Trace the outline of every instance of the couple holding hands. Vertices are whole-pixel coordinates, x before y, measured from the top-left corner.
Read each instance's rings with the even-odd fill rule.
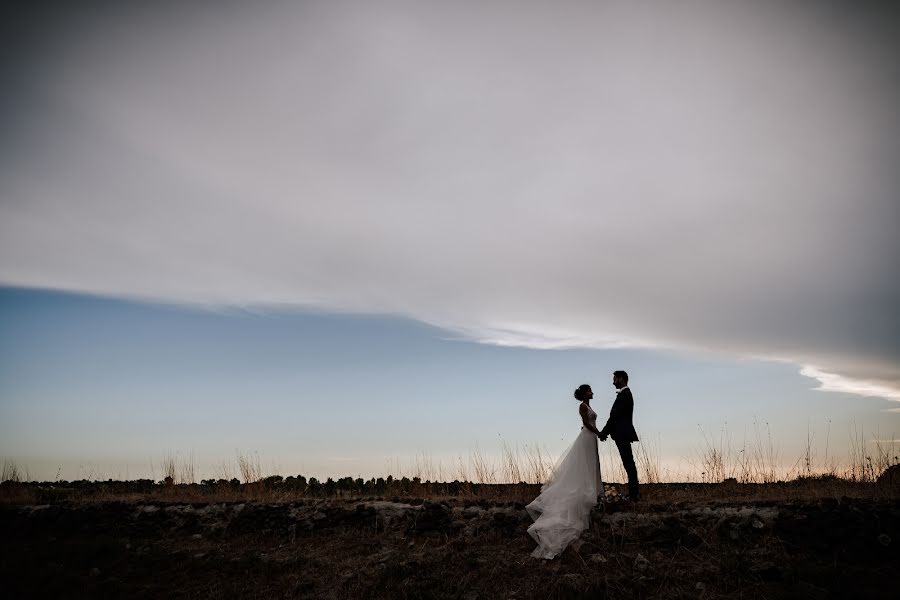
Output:
[[[603,442],[610,436],[617,445],[628,478],[629,492],[627,499],[633,502],[639,500],[637,472],[631,445],[638,440],[632,421],[634,403],[626,371],[614,371],[613,384],[618,393],[611,408],[609,418],[603,428],[598,430],[596,425],[597,413],[589,406],[594,393],[588,384],[581,385],[574,392],[574,398],[580,402],[579,411],[583,426],[574,443],[564,452],[552,470],[547,482],[542,486],[540,495],[525,508],[535,521],[527,531],[538,544],[532,555],[539,558],[551,559],[558,555],[588,527],[591,508],[603,500],[604,492],[598,453],[598,438]]]

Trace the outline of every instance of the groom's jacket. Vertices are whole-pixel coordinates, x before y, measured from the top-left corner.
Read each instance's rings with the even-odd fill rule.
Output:
[[[615,441],[624,442],[635,442],[639,440],[633,425],[633,413],[634,401],[630,390],[626,387],[618,393],[610,411],[610,416],[601,433],[610,435]]]

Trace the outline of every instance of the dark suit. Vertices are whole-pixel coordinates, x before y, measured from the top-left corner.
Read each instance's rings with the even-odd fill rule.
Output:
[[[633,425],[633,413],[634,401],[630,390],[626,387],[619,391],[611,409],[609,418],[600,435],[608,435],[612,437],[616,444],[623,462],[624,467],[628,476],[629,496],[634,499],[638,499],[638,477],[631,446],[632,442],[639,441]]]

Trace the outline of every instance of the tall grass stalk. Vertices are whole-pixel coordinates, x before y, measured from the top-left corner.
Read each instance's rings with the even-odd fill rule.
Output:
[[[423,450],[415,454],[415,466],[413,471],[414,475],[424,481],[438,481],[442,479],[443,475],[443,468],[439,460],[436,462],[430,454]]]
[[[653,484],[661,482],[660,469],[660,451],[661,443],[658,436],[655,449],[652,444],[643,441],[639,442],[636,446],[637,451],[635,455],[637,466],[640,474],[639,481]]]
[[[470,456],[475,478],[477,483],[496,483],[496,470],[494,466],[486,460],[477,443],[475,449]]]
[[[11,460],[4,460],[0,474],[0,483],[7,481],[17,483],[28,480],[27,469],[20,468],[17,463]]]
[[[263,479],[263,474],[258,453],[249,454],[244,454],[237,450],[235,450],[238,469],[241,474],[241,478],[244,483],[254,483]]]
[[[517,483],[523,481],[522,472],[519,466],[520,462],[518,447],[514,449],[504,441],[501,441],[501,465],[502,481],[509,483]]]
[[[172,481],[174,484],[177,473],[177,462],[175,456],[167,453],[160,461],[160,468],[163,475],[163,479]]]
[[[197,465],[192,451],[186,458],[180,458],[177,452],[174,454],[168,453],[158,462],[164,479],[170,478],[173,483],[178,484],[189,484],[197,482]]]
[[[525,445],[524,449],[524,454],[526,463],[524,469],[525,481],[528,483],[543,483],[547,480],[553,461],[548,452],[540,450],[542,449],[536,443],[532,446]]]
[[[460,454],[458,457],[458,463],[456,473],[456,478],[458,481],[465,482],[470,481],[469,476],[468,461],[464,462],[462,457]]]

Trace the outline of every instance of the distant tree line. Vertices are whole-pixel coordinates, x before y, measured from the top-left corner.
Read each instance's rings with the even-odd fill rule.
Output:
[[[395,479],[391,476],[366,479],[349,477],[334,479],[330,477],[323,482],[316,478],[301,475],[285,477],[274,475],[249,483],[242,483],[238,478],[203,479],[200,484],[176,484],[169,478],[157,482],[149,479],[121,481],[115,480],[88,480],[41,482],[14,482],[8,481],[0,483],[0,489],[14,488],[30,488],[40,491],[48,501],[67,497],[72,493],[110,492],[115,493],[154,493],[162,489],[189,489],[212,492],[225,489],[237,491],[262,490],[308,497],[322,498],[371,496],[378,497],[410,496],[421,497],[478,495],[480,491],[491,490],[495,493],[507,488],[533,488],[533,484],[480,484],[459,481],[441,482],[422,481],[419,477]]]
[[[367,479],[347,477],[336,479],[329,477],[324,482],[314,477],[307,478],[302,475],[283,477],[279,475],[273,475],[247,485],[319,497],[362,496],[368,495],[379,496],[395,494],[410,494],[414,492],[440,492],[450,495],[459,495],[475,484],[457,481],[439,483],[428,481],[423,482],[419,477],[394,479],[392,476]],[[220,479],[216,480],[210,479],[201,481],[201,485],[209,487],[226,486],[238,487],[242,483],[235,478],[230,480]]]

